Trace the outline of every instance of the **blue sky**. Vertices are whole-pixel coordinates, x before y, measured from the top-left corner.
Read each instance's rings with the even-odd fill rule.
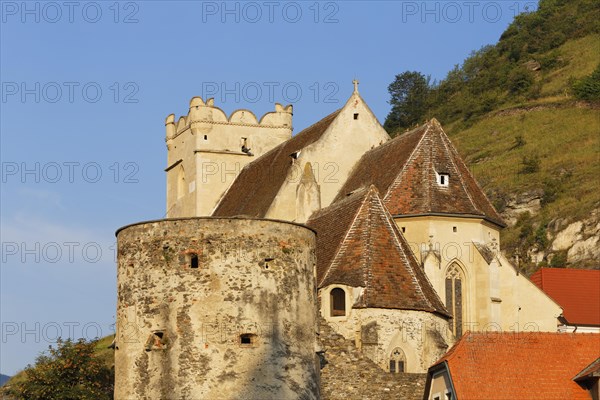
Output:
[[[496,42],[517,12],[537,7],[533,1],[460,2],[446,1],[293,1],[274,2],[152,1],[42,2],[1,1],[0,78],[2,85],[0,119],[2,175],[1,206],[1,333],[0,372],[11,375],[27,365],[58,336],[91,338],[112,333],[116,305],[115,230],[128,223],[165,216],[165,169],[164,119],[169,113],[186,114],[190,97],[210,95],[228,113],[242,107],[261,115],[273,109],[273,102],[293,103],[295,133],[341,106],[352,93],[352,79],[359,78],[361,94],[382,123],[389,110],[387,87],[397,73],[414,69],[439,80],[473,50]]]

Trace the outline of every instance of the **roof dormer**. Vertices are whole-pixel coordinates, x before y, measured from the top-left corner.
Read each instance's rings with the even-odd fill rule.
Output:
[[[436,177],[436,181],[439,186],[444,187],[448,187],[449,185],[450,174],[446,172],[439,172],[435,171]]]

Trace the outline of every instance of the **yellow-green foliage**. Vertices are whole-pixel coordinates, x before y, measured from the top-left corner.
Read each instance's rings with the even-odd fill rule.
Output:
[[[111,348],[109,348],[114,339],[114,335],[110,335],[98,340],[95,345],[95,356],[104,362],[106,366],[110,368],[114,367],[114,350]]]
[[[114,350],[109,348],[108,348],[114,339],[114,335],[110,335],[98,340],[94,345],[94,358],[103,362],[101,363],[110,369],[114,368]],[[11,386],[17,386],[27,381],[28,377],[24,369],[13,376],[6,384],[3,389],[9,388]],[[1,398],[11,399],[12,397],[0,390],[0,396],[5,396]]]
[[[557,217],[584,218],[599,203],[600,177],[600,117],[598,110],[578,107],[573,103],[561,105],[557,108],[522,109],[490,114],[467,129],[455,130],[450,126],[448,130],[454,143],[484,190],[489,193],[497,205],[511,194],[515,195],[534,189],[544,190],[547,196],[554,191],[553,198],[547,198],[548,202],[544,204],[540,215],[534,216],[534,222],[547,221]],[[523,173],[523,160],[527,157],[538,157],[540,163],[538,172]],[[519,236],[509,227],[503,236],[505,247],[514,247]]]
[[[600,64],[600,35],[595,34],[569,41],[564,44],[557,49],[557,54],[564,66],[552,71],[542,78],[543,83],[541,93],[544,96],[559,95],[569,95],[569,80],[575,78],[581,78],[592,73],[595,68]]]

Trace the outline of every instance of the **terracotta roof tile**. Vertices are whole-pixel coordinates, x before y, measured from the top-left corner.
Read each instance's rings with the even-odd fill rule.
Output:
[[[563,316],[569,324],[576,325],[600,326],[600,270],[591,270],[556,268],[542,268],[530,277],[531,281],[535,284],[559,304],[563,309]]]
[[[367,307],[421,310],[439,313],[445,316],[449,315],[413,254],[407,242],[397,228],[390,214],[386,210],[374,186],[367,189],[362,189],[331,206],[321,210],[311,216],[307,225],[317,230],[317,244],[318,276],[319,288],[335,283],[364,288],[362,295],[354,305],[355,309]]]
[[[244,167],[236,179],[221,200],[212,216],[236,216],[241,215],[261,218],[265,216],[284,182],[292,165],[292,159],[290,155],[317,141],[328,128],[340,111],[338,110],[307,128],[290,139],[276,147]]]
[[[476,399],[509,399],[513,400],[552,399],[589,400],[589,392],[572,380],[574,376],[593,361],[600,356],[600,334],[544,333],[539,332],[503,333],[477,333],[467,332],[448,353],[433,366],[446,362],[456,391],[456,398],[463,400]]]
[[[376,186],[382,195],[386,206],[392,215],[447,214],[459,214],[473,216],[481,216],[501,226],[506,226],[501,218],[478,185],[438,122],[434,119],[426,124],[410,132],[403,134],[364,154],[352,171],[350,176],[337,196],[336,200],[343,198],[347,193],[372,184]],[[436,173],[449,174],[449,184],[445,187],[437,183]]]

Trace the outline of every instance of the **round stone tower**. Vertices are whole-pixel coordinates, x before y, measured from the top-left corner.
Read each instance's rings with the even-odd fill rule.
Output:
[[[207,217],[158,220],[130,225],[117,231],[118,253],[118,273],[117,334],[115,346],[115,398],[122,399],[295,399],[315,399],[319,397],[319,371],[316,334],[315,233],[304,226],[280,221],[237,218],[213,218]]]

